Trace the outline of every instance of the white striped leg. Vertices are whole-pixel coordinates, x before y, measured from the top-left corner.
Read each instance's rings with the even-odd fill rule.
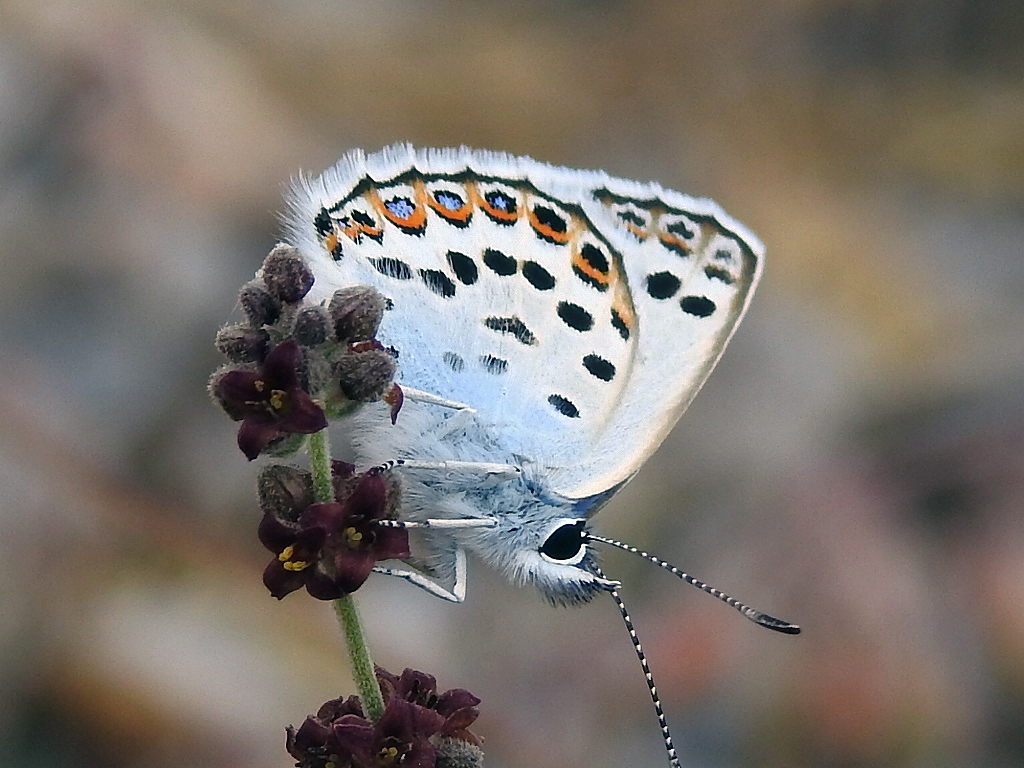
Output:
[[[464,602],[466,591],[466,577],[467,565],[465,551],[460,547],[455,550],[454,565],[455,577],[453,588],[449,591],[435,581],[415,570],[402,568],[391,568],[384,566],[377,566],[373,568],[373,572],[404,579],[409,582],[433,595],[452,602],[459,603]]]
[[[394,469],[405,471],[425,471],[439,474],[448,479],[457,474],[464,474],[486,486],[515,480],[521,475],[521,469],[513,465],[498,463],[453,461],[430,462],[399,459],[388,461],[373,468],[369,471],[384,472]]]

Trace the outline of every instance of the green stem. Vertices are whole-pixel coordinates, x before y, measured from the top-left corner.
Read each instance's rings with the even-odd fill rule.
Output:
[[[330,451],[328,434],[326,429],[310,435],[308,442],[308,450],[313,480],[315,498],[316,502],[335,502],[335,497],[331,472]]]
[[[353,678],[356,683],[365,712],[372,721],[379,719],[384,710],[384,702],[374,672],[374,667],[365,638],[354,599],[350,595],[334,601],[334,608],[343,633],[352,668]],[[329,442],[326,429],[309,436],[308,449],[312,473],[315,498],[317,502],[331,502],[335,500],[331,471]]]
[[[379,720],[384,711],[384,702],[374,672],[374,666],[368,650],[354,599],[350,595],[334,601],[334,608],[346,640],[352,666],[353,677],[357,685],[365,712],[371,721]]]

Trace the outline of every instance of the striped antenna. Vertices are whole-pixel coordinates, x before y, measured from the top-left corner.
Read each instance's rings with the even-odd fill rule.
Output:
[[[627,610],[617,590],[613,588],[610,592],[618,607],[629,634],[644,674],[662,733],[671,768],[682,768],[672,738],[651,671],[639,639]],[[597,575],[601,578],[607,578],[599,568],[595,568]]]
[[[636,555],[674,574],[691,585],[696,587],[738,610],[744,616],[755,623],[772,630],[787,634],[799,634],[801,630],[799,626],[771,616],[748,606],[723,592],[701,581],[659,558],[635,547],[616,540],[587,533],[586,538],[618,548]]]

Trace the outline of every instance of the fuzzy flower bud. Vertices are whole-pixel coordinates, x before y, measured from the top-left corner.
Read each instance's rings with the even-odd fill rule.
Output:
[[[295,303],[301,301],[313,285],[314,277],[294,246],[279,243],[265,259],[262,270],[262,278],[268,289],[275,297],[286,303]]]
[[[373,338],[383,317],[387,302],[383,295],[369,286],[355,285],[338,290],[333,295],[327,308],[333,321],[336,337],[343,342],[350,342],[368,340]]]
[[[215,342],[216,348],[232,362],[239,363],[259,362],[263,360],[267,353],[269,342],[269,334],[263,328],[255,328],[244,325],[236,325],[223,328],[218,332]]]
[[[389,389],[396,370],[395,359],[386,351],[379,348],[372,348],[365,351],[351,353],[340,358],[335,365],[335,373],[341,390],[349,399],[362,402],[370,402],[380,399]]]
[[[272,325],[280,318],[281,308],[280,301],[268,291],[263,282],[258,280],[253,280],[242,287],[239,296],[239,302],[243,310],[253,326]]]
[[[294,336],[299,343],[308,347],[318,346],[326,341],[332,332],[331,320],[326,310],[320,306],[309,306],[301,308],[295,317],[293,332]]]

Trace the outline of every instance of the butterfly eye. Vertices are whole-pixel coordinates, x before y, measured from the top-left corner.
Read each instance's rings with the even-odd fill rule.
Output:
[[[555,528],[548,536],[540,550],[541,554],[551,561],[568,564],[575,564],[581,561],[585,553],[584,540],[584,527],[585,521],[580,520],[568,521]]]

